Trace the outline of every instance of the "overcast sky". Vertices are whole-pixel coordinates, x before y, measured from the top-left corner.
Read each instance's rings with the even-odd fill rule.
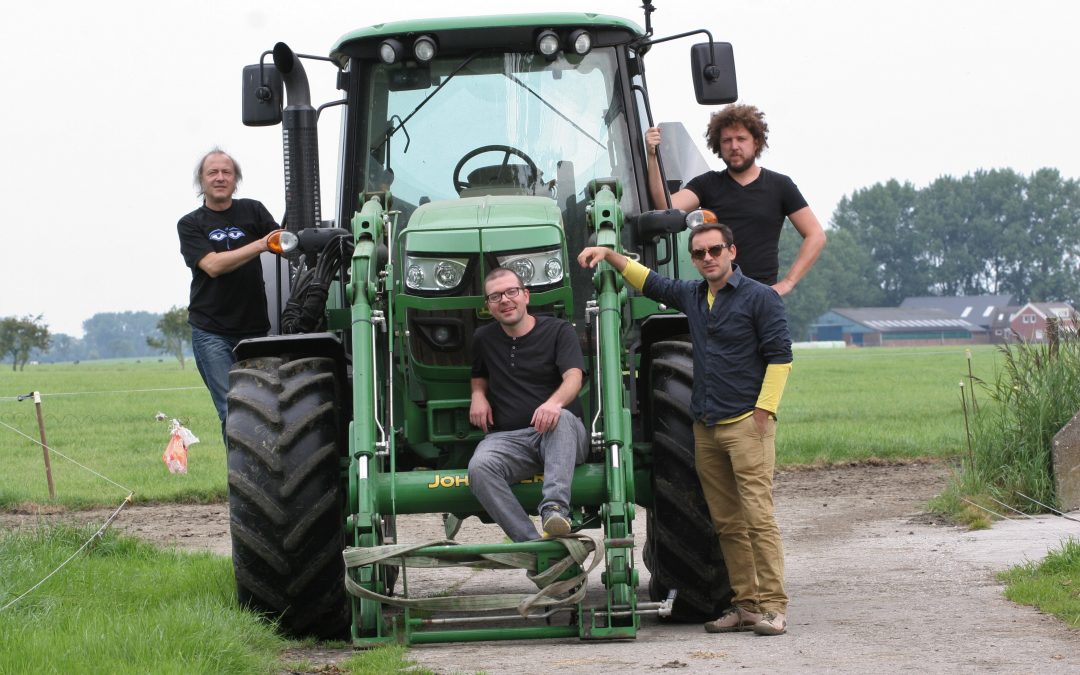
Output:
[[[193,163],[211,146],[220,145],[240,160],[246,178],[238,195],[261,199],[279,220],[284,210],[280,127],[246,128],[240,122],[240,71],[281,40],[298,52],[325,55],[337,38],[350,30],[386,21],[448,14],[496,14],[518,3],[480,1],[455,3],[404,0],[395,3],[270,1],[121,3],[38,2],[8,4],[0,30],[7,61],[0,131],[4,260],[0,267],[0,316],[42,314],[51,331],[82,336],[82,322],[99,311],[161,311],[186,303],[191,274],[180,257],[175,225],[179,218],[199,205],[192,186]],[[734,46],[741,102],[759,105],[771,126],[770,145],[760,164],[792,176],[824,224],[843,195],[894,177],[921,187],[942,175],[962,176],[979,169],[1011,168],[1023,173],[1054,166],[1067,178],[1080,178],[1080,98],[1075,71],[1080,64],[1080,4],[1066,0],[959,2],[920,0],[886,3],[848,0],[724,2],[654,1],[653,29],[658,37],[705,27]],[[699,139],[711,110],[694,102],[688,59],[690,39],[656,46],[647,59],[654,115],[661,121],[681,121]],[[553,0],[527,6],[527,11],[591,11],[622,16],[644,26],[640,0]],[[337,114],[328,113],[321,127],[324,217],[334,217]],[[314,103],[337,99],[331,66],[308,62]]]

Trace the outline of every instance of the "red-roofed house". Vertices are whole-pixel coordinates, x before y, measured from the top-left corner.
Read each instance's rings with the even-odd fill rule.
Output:
[[[1057,319],[1061,328],[1075,329],[1077,325],[1073,322],[1077,311],[1068,303],[1060,302],[1048,302],[1044,303],[1028,303],[1011,316],[1010,329],[1016,339],[1032,342],[1046,341],[1046,327],[1048,318]]]

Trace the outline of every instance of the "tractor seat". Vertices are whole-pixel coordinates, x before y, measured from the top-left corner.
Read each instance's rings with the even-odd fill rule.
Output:
[[[536,195],[537,176],[530,172],[529,167],[523,164],[508,164],[478,167],[467,175],[468,187],[461,191],[460,197],[473,197],[489,195]]]

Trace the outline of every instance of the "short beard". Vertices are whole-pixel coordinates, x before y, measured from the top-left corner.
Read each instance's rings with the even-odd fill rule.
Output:
[[[735,165],[726,159],[722,158],[728,170],[737,173],[741,173],[746,171],[753,166],[756,160],[756,156],[746,159],[743,165]]]

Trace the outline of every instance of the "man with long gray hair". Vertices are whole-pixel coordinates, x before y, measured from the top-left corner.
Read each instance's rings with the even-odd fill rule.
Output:
[[[192,331],[192,344],[197,367],[211,395],[224,432],[229,371],[234,361],[233,349],[242,339],[266,335],[269,329],[264,285],[259,255],[267,250],[267,236],[279,227],[264,206],[256,200],[233,198],[242,175],[238,162],[216,146],[201,158],[196,166],[194,181],[204,204],[180,219],[177,226],[182,257],[192,272],[188,313]]]

